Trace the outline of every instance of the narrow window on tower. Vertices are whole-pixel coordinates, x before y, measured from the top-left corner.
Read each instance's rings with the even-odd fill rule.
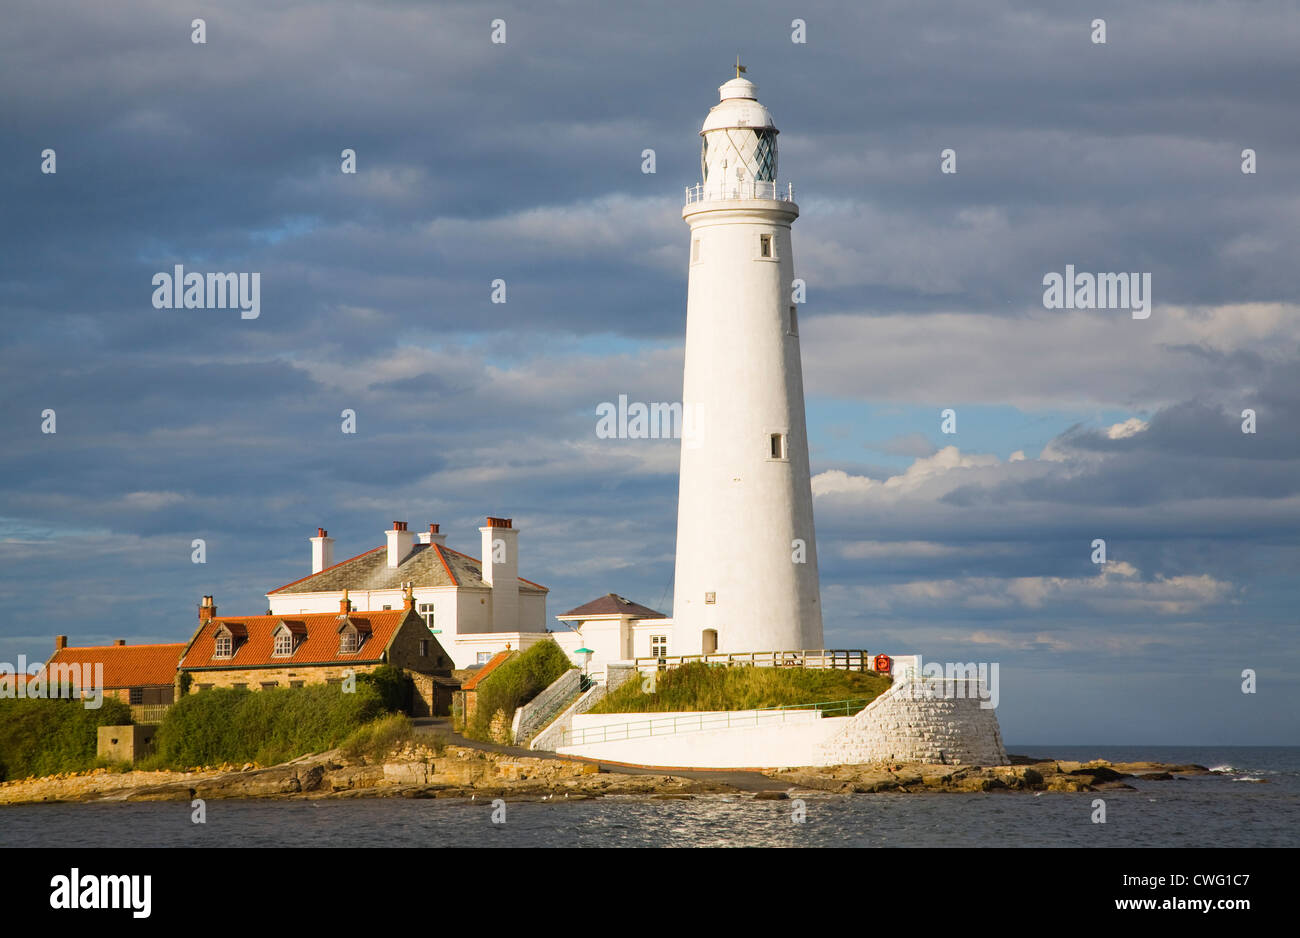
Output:
[[[770,458],[777,460],[782,460],[786,459],[786,441],[785,434],[781,433],[772,433],[770,436]]]
[[[794,336],[798,336],[797,306],[791,305],[789,308],[788,335]]]
[[[694,239],[692,243],[691,261],[694,263],[700,261],[701,251],[700,239]]]
[[[760,237],[760,249],[759,254],[761,258],[773,258],[772,237],[770,234],[762,234]]]

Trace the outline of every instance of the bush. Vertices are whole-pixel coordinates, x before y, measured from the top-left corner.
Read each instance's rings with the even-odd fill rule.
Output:
[[[477,699],[474,716],[465,730],[466,737],[492,742],[491,723],[499,711],[503,713],[507,732],[518,707],[528,702],[566,672],[574,667],[559,645],[549,639],[537,643],[498,666],[477,688]]]
[[[855,704],[845,710],[833,710],[834,716],[855,713],[890,686],[890,678],[870,672],[854,672],[839,670],[760,667],[739,665],[724,666],[694,662],[656,673],[653,693],[644,691],[641,680],[634,678],[619,687],[590,709],[590,713],[635,713],[742,710],[855,699]]]
[[[235,763],[254,762],[267,765],[336,747],[356,729],[381,715],[385,708],[376,686],[358,680],[355,692],[345,694],[339,685],[318,684],[299,688],[280,688],[256,691],[240,689],[211,689],[187,696],[169,708],[156,736],[158,758],[148,764],[160,767],[184,768],[228,762]]]
[[[408,706],[413,686],[413,680],[399,669],[389,665],[381,665],[371,672],[356,675],[358,684],[365,683],[373,686],[379,695],[384,709],[393,712],[404,711]]]
[[[89,770],[97,766],[97,728],[104,725],[129,725],[132,721],[129,706],[118,700],[106,697],[99,709],[87,709],[77,700],[0,698],[0,780]]]
[[[356,728],[344,741],[340,747],[344,756],[352,761],[380,761],[400,746],[414,738],[413,726],[409,718],[402,714],[390,714]]]

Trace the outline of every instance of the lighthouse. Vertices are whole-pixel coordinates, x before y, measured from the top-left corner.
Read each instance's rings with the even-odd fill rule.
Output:
[[[674,655],[821,649],[823,637],[796,303],[794,299],[791,225],[799,214],[791,186],[777,182],[777,127],[738,63],[735,78],[720,86],[720,102],[711,109],[702,127],[701,183],[687,189],[683,217],[690,229],[683,407],[686,418],[681,451],[672,638]]]

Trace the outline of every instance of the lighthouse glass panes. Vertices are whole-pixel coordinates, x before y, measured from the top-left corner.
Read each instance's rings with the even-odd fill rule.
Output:
[[[702,174],[702,181],[707,183],[708,177],[708,162],[707,158],[708,152],[708,137],[704,136],[702,139],[701,164]]]
[[[755,152],[756,178],[761,181],[774,182],[776,178],[777,164],[776,134],[774,130],[764,129],[755,132],[758,138]]]

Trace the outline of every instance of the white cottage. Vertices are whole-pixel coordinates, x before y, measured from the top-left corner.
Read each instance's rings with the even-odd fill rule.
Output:
[[[404,585],[410,583],[418,612],[460,669],[480,665],[505,648],[522,649],[547,638],[546,587],[518,576],[518,532],[511,519],[490,517],[480,529],[482,550],[480,559],[447,547],[439,524],[430,524],[427,532],[409,532],[406,522],[395,522],[386,533],[386,544],[337,563],[333,559],[334,541],[322,527],[312,539],[312,573],[266,594],[271,615],[338,611],[345,598],[355,610],[402,609]]]

